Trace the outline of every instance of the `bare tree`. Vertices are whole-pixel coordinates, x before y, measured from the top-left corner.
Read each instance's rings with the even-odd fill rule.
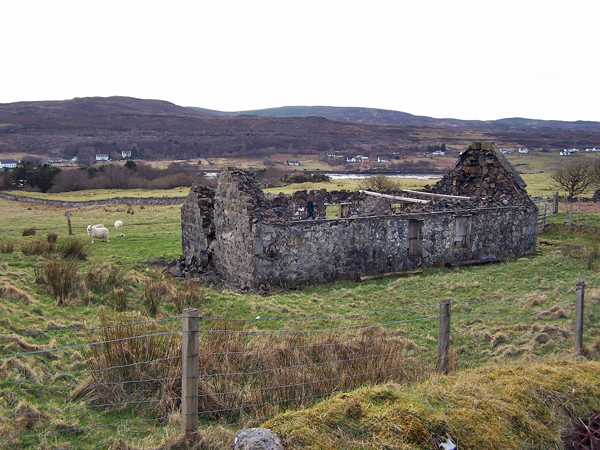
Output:
[[[371,176],[360,181],[358,184],[359,189],[363,190],[374,191],[385,191],[391,189],[401,189],[401,183],[396,179],[382,175],[374,175],[376,176]]]
[[[597,162],[587,158],[578,158],[571,160],[557,169],[550,176],[555,186],[560,189],[564,189],[567,195],[567,199],[570,201],[575,197],[585,192],[588,188],[594,184],[595,180],[595,173],[594,166],[597,166]]]

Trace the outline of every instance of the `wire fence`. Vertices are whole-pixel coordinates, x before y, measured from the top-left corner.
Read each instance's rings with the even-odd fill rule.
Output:
[[[91,329],[24,330],[0,334],[4,350],[0,362],[0,446],[19,448],[111,448],[123,440],[135,448],[156,448],[167,436],[215,426],[238,428],[257,425],[280,412],[307,406],[325,397],[367,385],[390,382],[408,384],[438,373],[479,366],[493,361],[525,354],[544,355],[551,353],[582,352],[598,333],[597,298],[588,301],[589,315],[583,316],[584,283],[572,287],[523,297],[483,299],[452,304],[451,300],[355,315],[288,319],[274,318],[237,319],[200,317],[196,310],[185,310],[182,317],[114,325],[106,321],[102,327]],[[77,344],[57,346],[57,341]]]

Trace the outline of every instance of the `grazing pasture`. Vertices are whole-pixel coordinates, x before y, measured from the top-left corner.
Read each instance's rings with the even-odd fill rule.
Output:
[[[43,424],[52,423],[57,448],[68,443],[85,446],[89,439],[114,444],[114,437],[128,436],[134,448],[149,448],[176,441],[181,433],[176,404],[168,406],[165,399],[177,398],[177,378],[168,385],[171,391],[155,390],[151,394],[161,407],[161,414],[139,402],[139,390],[127,393],[127,384],[114,378],[115,391],[93,393],[87,386],[95,386],[79,375],[100,363],[93,354],[73,347],[101,339],[110,341],[143,335],[153,330],[174,333],[181,332],[181,310],[189,306],[199,309],[205,327],[227,327],[233,332],[221,348],[244,348],[246,332],[259,333],[251,345],[267,346],[259,337],[285,331],[310,329],[317,337],[319,328],[382,326],[380,334],[411,341],[415,348],[436,351],[438,302],[452,299],[452,371],[515,363],[523,364],[573,358],[573,322],[575,286],[578,280],[586,281],[586,297],[584,347],[589,358],[597,359],[600,348],[600,221],[596,215],[575,211],[573,227],[563,224],[569,216],[561,211],[538,238],[538,255],[493,265],[424,269],[422,274],[400,278],[387,278],[360,283],[348,281],[290,291],[273,285],[267,294],[236,292],[224,286],[204,286],[164,276],[160,262],[181,256],[180,206],[118,204],[69,208],[0,200],[0,383],[9,383],[0,387],[0,435],[4,440],[32,429],[32,442],[39,438]],[[205,417],[201,420],[207,449],[231,444],[233,428],[262,422],[240,410],[233,425],[224,417]],[[177,350],[173,343],[149,336],[141,348],[127,347],[127,351],[144,361]],[[123,220],[122,238],[113,229],[109,243],[99,239],[91,246],[85,225],[102,223],[111,228],[115,220]],[[43,396],[23,389],[49,374],[55,382],[69,379],[68,396],[62,391],[43,390]],[[284,410],[311,405],[310,401],[260,410],[264,419]],[[227,376],[222,356],[206,357],[205,366]],[[122,358],[123,347],[106,345],[102,361]],[[223,386],[231,392],[244,390],[244,386],[233,385],[236,377],[230,374]],[[67,349],[51,354],[27,355],[33,349]],[[296,344],[273,340],[283,354]],[[102,393],[116,406],[99,408]],[[74,235],[69,235],[65,212],[69,211]],[[262,383],[266,377],[253,380],[247,375],[241,383]],[[413,383],[428,375],[425,370],[414,374]],[[10,415],[20,411],[23,421],[8,420]],[[9,396],[10,389],[26,393],[21,397]],[[23,230],[35,227],[35,235],[23,236]],[[343,338],[358,346],[354,333]],[[137,424],[137,418],[164,417]],[[147,364],[148,370],[159,370],[159,366]],[[306,377],[316,376],[305,366]],[[313,400],[328,397],[320,392]],[[175,374],[180,373],[178,363],[174,363]],[[143,325],[120,326],[131,322]]]

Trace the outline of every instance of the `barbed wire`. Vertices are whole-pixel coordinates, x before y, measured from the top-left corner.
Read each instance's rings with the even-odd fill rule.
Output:
[[[380,310],[363,314],[333,315],[305,318],[271,318],[247,319],[200,317],[199,322],[237,322],[245,324],[239,329],[212,329],[207,325],[196,331],[201,339],[198,350],[200,390],[196,396],[201,407],[195,414],[205,422],[201,428],[222,424],[233,426],[268,418],[290,407],[307,406],[313,401],[362,384],[388,381],[407,383],[423,378],[436,371],[437,324],[440,302],[410,307]],[[0,395],[5,401],[0,406],[0,422],[13,422],[9,439],[38,443],[50,440],[68,443],[69,448],[89,448],[113,442],[106,434],[113,426],[127,426],[140,442],[157,436],[179,409],[182,358],[179,339],[192,331],[161,329],[137,335],[138,329],[182,321],[181,315],[155,321],[144,321],[86,329],[12,331],[1,335],[40,335],[61,332],[83,333],[88,342],[55,348],[45,348],[0,355]],[[573,286],[548,292],[501,298],[454,302],[450,315],[455,326],[451,332],[453,352],[449,363],[456,368],[473,367],[506,355],[541,352],[548,338],[535,335],[535,317],[545,318],[560,310],[565,321],[571,321],[575,298],[559,299],[563,295],[573,292]],[[494,304],[508,305],[543,296],[548,298],[527,305],[527,313],[508,313],[502,309],[472,313],[460,311],[460,307],[474,308]],[[315,322],[314,326],[295,329],[247,329],[247,324],[266,326],[271,322]],[[550,331],[563,340],[573,331],[567,326]],[[135,335],[115,337],[109,331],[129,327]],[[93,442],[71,438],[69,433],[98,435]],[[56,429],[55,423],[66,418],[66,429]],[[91,342],[96,334],[104,334],[108,339]],[[64,363],[73,359],[73,369]],[[586,288],[600,283],[585,283]],[[472,321],[478,321],[482,324],[474,327]],[[138,410],[143,417],[135,417]]]

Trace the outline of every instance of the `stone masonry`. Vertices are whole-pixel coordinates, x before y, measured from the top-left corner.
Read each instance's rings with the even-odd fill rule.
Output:
[[[525,183],[493,143],[473,143],[459,158],[453,168],[427,192],[405,191],[390,191],[379,193],[340,191],[298,191],[291,195],[265,195],[251,173],[231,168],[221,173],[217,190],[193,186],[182,207],[182,236],[183,256],[177,269],[190,277],[202,277],[202,273],[211,270],[225,283],[239,289],[258,289],[262,286],[289,287],[398,271],[420,267],[504,260],[535,253],[536,247],[536,228],[537,210],[525,191]],[[327,218],[328,207],[338,210],[337,217]]]

